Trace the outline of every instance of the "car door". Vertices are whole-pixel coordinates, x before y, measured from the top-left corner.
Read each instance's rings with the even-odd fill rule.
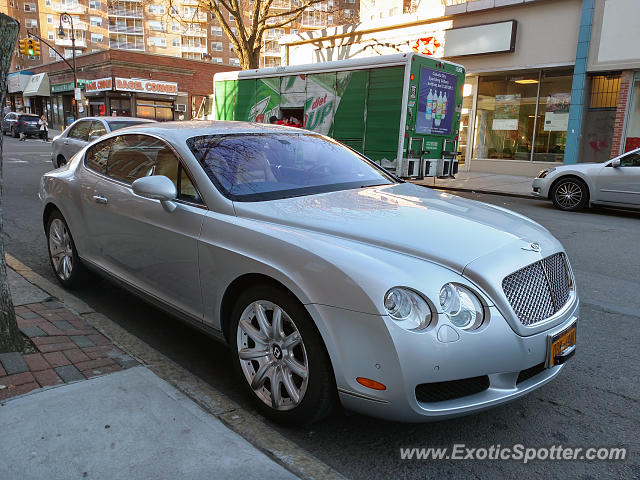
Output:
[[[598,201],[613,203],[633,205],[637,206],[640,205],[640,150],[636,150],[620,157],[620,166],[616,167],[612,165],[613,161],[609,163],[601,169],[597,179]]]
[[[160,138],[133,133],[116,136],[91,148],[107,144],[109,151],[104,172],[95,184],[91,204],[87,211],[90,240],[97,252],[96,262],[109,272],[153,296],[170,304],[193,317],[202,319],[202,299],[199,279],[197,245],[204,217],[207,210],[178,157],[170,146]],[[141,197],[133,193],[131,183],[138,178],[161,173],[173,181],[178,191],[177,207],[172,213],[165,210],[159,201]],[[89,167],[94,159],[87,158]],[[101,168],[98,161],[97,170]]]
[[[65,138],[62,139],[62,144],[60,148],[60,153],[64,156],[67,161],[87,144],[91,125],[91,120],[80,120],[71,126],[70,129]]]

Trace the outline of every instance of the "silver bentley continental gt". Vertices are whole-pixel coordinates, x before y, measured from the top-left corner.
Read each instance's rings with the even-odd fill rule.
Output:
[[[51,265],[61,284],[69,288],[82,286],[89,270],[108,276],[183,320],[229,344],[239,379],[261,412],[277,421],[295,424],[313,422],[329,414],[339,402],[345,409],[397,421],[429,421],[464,415],[507,402],[533,391],[557,376],[574,352],[579,304],[574,279],[564,248],[545,228],[523,216],[495,206],[459,198],[399,180],[364,157],[330,138],[296,128],[233,122],[172,122],[135,126],[108,134],[84,148],[67,165],[43,175],[40,194]]]

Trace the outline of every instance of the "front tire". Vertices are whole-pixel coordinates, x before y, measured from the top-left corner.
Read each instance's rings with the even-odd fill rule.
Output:
[[[587,185],[581,180],[577,178],[567,178],[559,180],[553,187],[551,198],[555,207],[565,211],[577,211],[583,209],[588,205],[589,193]]]
[[[308,424],[319,420],[330,414],[335,403],[336,393],[334,376],[329,357],[319,332],[303,305],[287,291],[270,285],[258,285],[250,288],[240,295],[232,311],[230,342],[234,367],[257,408],[266,416],[277,422],[285,424]]]
[[[54,210],[48,218],[46,231],[47,237],[47,241],[50,263],[57,279],[65,288],[72,289],[78,288],[86,277],[86,270],[79,257],[70,231],[64,218],[58,210]]]

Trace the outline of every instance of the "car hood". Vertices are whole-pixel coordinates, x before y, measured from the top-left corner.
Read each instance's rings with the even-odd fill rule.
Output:
[[[402,183],[261,202],[235,202],[234,207],[238,216],[335,236],[384,248],[425,259],[448,267],[460,273],[473,260],[517,242],[526,245],[535,241],[545,248],[558,248],[558,243],[546,229],[526,217],[499,207],[459,197],[407,183]]]

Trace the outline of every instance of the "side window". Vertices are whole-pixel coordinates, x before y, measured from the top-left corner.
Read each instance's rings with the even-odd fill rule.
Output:
[[[87,141],[89,133],[91,122],[87,121],[79,121],[76,125],[72,127],[71,131],[69,132],[67,136],[74,139],[79,140]]]
[[[151,175],[163,175],[171,179],[176,186],[178,193],[178,199],[194,203],[203,203],[196,189],[176,156],[170,148],[166,147],[157,152],[155,167]]]
[[[133,134],[114,137],[107,165],[107,176],[127,184],[130,184],[137,179],[151,174],[153,170],[154,162],[157,151],[163,147],[162,142],[157,139],[143,135],[139,135]]]
[[[88,149],[85,156],[85,166],[90,169],[99,173],[104,174],[106,173],[106,168],[110,150],[112,139],[108,139],[93,146]]]
[[[101,121],[93,121],[91,125],[89,136],[89,140],[92,140],[98,138],[103,135],[107,133],[106,129],[104,125]]]
[[[623,167],[640,167],[640,153],[632,153],[625,156],[620,159],[620,166]]]

